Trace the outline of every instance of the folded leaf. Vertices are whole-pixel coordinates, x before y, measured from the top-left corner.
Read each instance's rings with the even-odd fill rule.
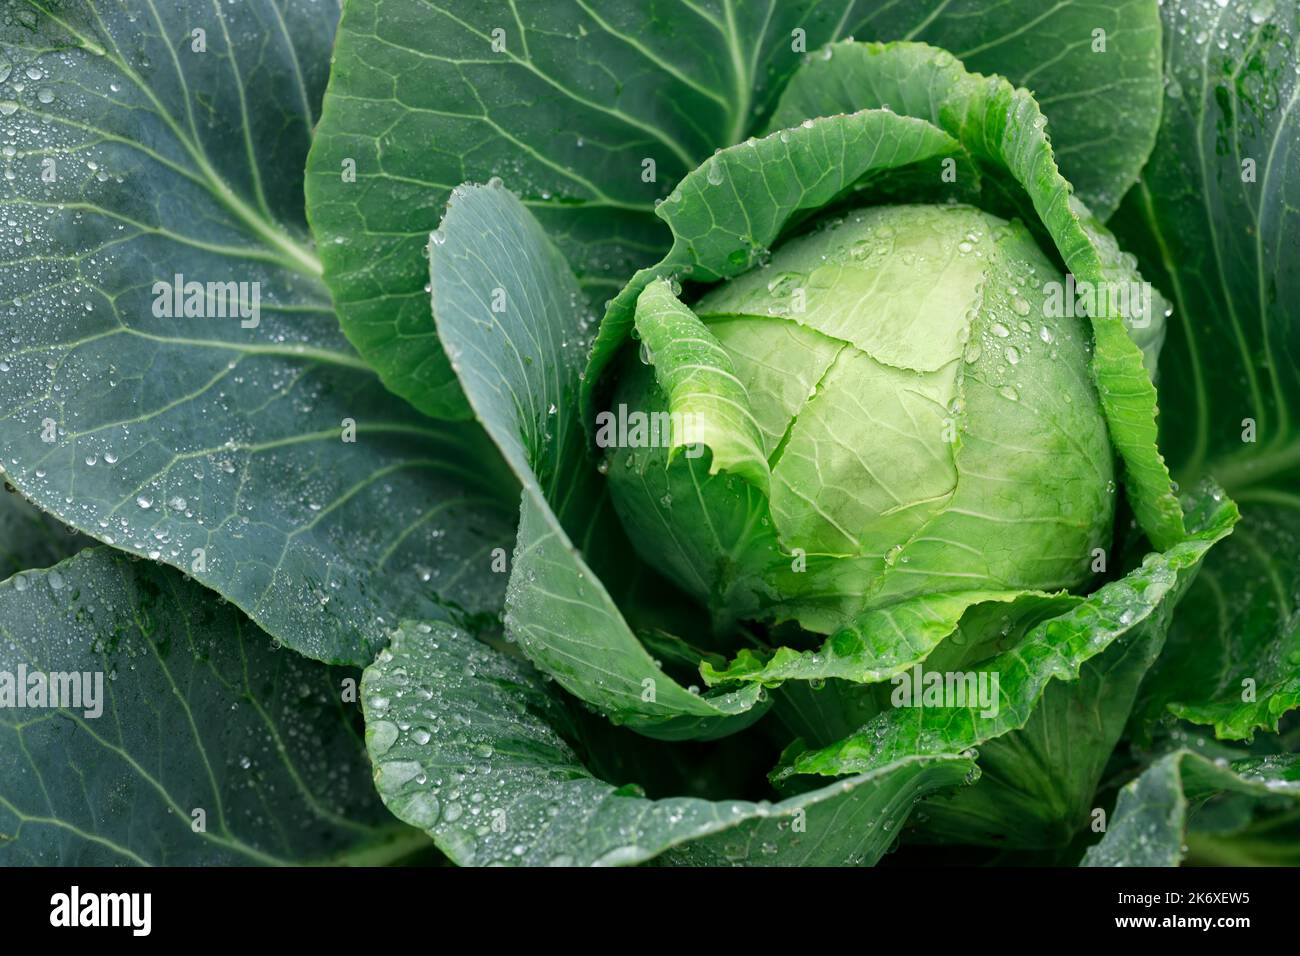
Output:
[[[741,475],[765,493],[769,491],[770,475],[759,427],[749,403],[746,388],[736,376],[733,363],[715,337],[687,306],[680,303],[668,282],[661,279],[647,285],[636,303],[635,326],[642,342],[642,358],[654,367],[656,379],[668,398],[668,410],[674,421],[670,459],[691,446],[704,445],[711,451],[710,474],[720,469]]]
[[[381,797],[399,818],[428,832],[447,855],[461,865],[622,865],[655,859],[666,863],[780,865],[858,865],[874,863],[890,846],[914,802],[933,789],[961,785],[973,771],[971,759],[953,754],[912,758],[778,802],[714,801],[685,797],[648,800],[635,784],[620,786],[598,779],[584,767],[572,741],[573,716],[528,665],[493,650],[450,626],[405,624],[365,674],[363,688],[367,740]]]
[[[47,570],[23,572],[0,586],[0,866],[382,864],[429,850],[420,833],[392,823],[372,791],[357,720],[356,671],[331,668],[279,649],[239,613],[172,569],[93,547]]]
[[[633,326],[635,305],[643,289],[656,278],[676,276],[704,283],[739,275],[764,260],[783,229],[803,214],[820,209],[868,175],[928,161],[935,162],[960,150],[954,139],[928,123],[882,110],[867,110],[849,115],[827,115],[723,150],[684,177],[654,212],[672,228],[673,246],[659,263],[636,273],[607,307],[591,352],[583,384],[583,401],[589,421],[594,412],[595,389],[607,367],[626,342]]]
[[[762,714],[759,687],[707,697],[689,692],[666,675],[641,645],[589,561],[575,548],[575,539],[598,554],[627,554],[614,516],[603,503],[605,493],[581,429],[577,399],[583,356],[583,304],[572,274],[535,219],[513,194],[496,183],[458,189],[429,249],[433,306],[442,340],[457,359],[467,398],[524,487],[520,525],[507,596],[506,629],[534,664],[614,720],[651,735],[673,738],[715,737],[741,729]]]
[[[766,686],[778,686],[786,680],[819,680],[837,678],[859,683],[884,682],[924,660],[941,641],[956,632],[964,614],[975,605],[990,603],[1012,604],[1023,602],[1063,610],[1077,600],[1067,595],[1050,595],[1040,592],[1001,592],[973,591],[925,595],[860,613],[850,624],[830,636],[819,650],[800,651],[783,646],[767,659],[745,649],[726,669],[717,670],[706,661],[700,671],[709,685],[731,681],[758,682]]]
[[[979,0],[931,4],[860,4],[846,0],[801,0],[704,6],[684,0],[616,4],[566,3],[497,8],[472,0],[349,0],[343,16],[318,138],[310,157],[306,192],[326,274],[348,335],[393,390],[427,413],[444,416],[466,413],[429,315],[421,250],[455,184],[503,175],[556,240],[593,303],[620,289],[626,276],[662,255],[669,243],[652,206],[716,149],[740,143],[769,113],[786,80],[809,52],[843,37],[926,40],[960,52],[975,68],[1001,72],[1035,89],[1059,129],[1056,142],[1067,174],[1094,209],[1106,216],[1135,176],[1149,150],[1160,106],[1159,23],[1153,0],[1042,5],[1026,0],[988,5]]]

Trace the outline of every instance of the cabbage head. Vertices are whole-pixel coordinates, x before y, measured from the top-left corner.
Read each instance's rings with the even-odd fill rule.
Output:
[[[1085,582],[1094,551],[1108,547],[1116,492],[1113,456],[1089,364],[1092,345],[1086,318],[1055,314],[1048,290],[1063,288],[1065,279],[1023,224],[957,204],[874,206],[836,214],[780,245],[766,264],[709,290],[693,304],[695,346],[716,359],[720,376],[748,403],[736,426],[757,437],[764,489],[740,488],[732,476],[711,472],[708,456],[666,447],[614,447],[605,462],[616,508],[638,552],[702,602],[732,614],[796,620],[812,631],[830,632],[854,613],[922,594],[971,589],[1061,589]],[[651,285],[638,304],[639,361],[625,361],[613,399],[615,410],[639,410],[660,423],[683,401],[675,367],[660,368],[653,345],[670,321],[687,313],[668,287]],[[721,536],[712,515],[727,515],[733,536]],[[687,411],[677,422],[687,432],[694,425]],[[740,500],[748,513],[731,517]]]

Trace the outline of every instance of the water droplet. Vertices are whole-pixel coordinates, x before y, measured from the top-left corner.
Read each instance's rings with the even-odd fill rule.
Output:
[[[437,797],[426,791],[418,791],[408,798],[402,808],[401,816],[404,821],[414,826],[427,829],[435,825],[438,821],[441,809]]]
[[[781,272],[767,283],[768,293],[777,297],[787,297],[803,282],[803,276],[796,272]]]
[[[378,755],[386,753],[396,741],[399,735],[399,731],[396,725],[389,721],[380,720],[373,723],[369,729],[367,739],[371,752]]]

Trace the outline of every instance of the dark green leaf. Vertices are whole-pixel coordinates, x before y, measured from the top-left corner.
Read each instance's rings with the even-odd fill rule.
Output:
[[[860,40],[917,40],[949,51],[972,70],[1004,76],[1014,84],[1028,88],[1052,124],[1053,149],[1063,172],[1089,207],[1104,221],[1111,216],[1127,189],[1135,182],[1155,140],[1163,91],[1160,63],[1161,29],[1158,0],[1110,0],[1104,3],[1075,0],[1045,4],[1037,0],[913,0],[907,3],[870,4],[864,19],[849,32]],[[1176,9],[1181,5],[1169,2],[1166,9]]]
[[[1177,866],[1182,861],[1190,804],[1214,793],[1225,791],[1264,797],[1275,795],[1300,797],[1300,757],[1248,758],[1230,763],[1212,761],[1189,750],[1179,750],[1164,756],[1122,790],[1103,839],[1086,852],[1082,866]]]
[[[0,865],[222,865],[392,862],[428,847],[423,836],[393,822],[373,795],[355,705],[357,671],[327,667],[277,647],[240,614],[170,568],[95,547],[47,570],[24,572],[0,586]],[[33,709],[36,675],[79,675],[83,696]],[[27,708],[4,696],[22,690]],[[353,703],[343,702],[350,683]]]
[[[454,186],[499,175],[520,195],[562,249],[592,301],[599,302],[620,288],[628,275],[663,255],[670,239],[653,215],[653,204],[716,149],[738,144],[771,111],[776,95],[807,53],[848,35],[869,39],[926,39],[958,51],[975,66],[1036,88],[1059,129],[1056,139],[1069,175],[1096,210],[1105,215],[1134,178],[1150,147],[1159,107],[1159,32],[1154,0],[1114,0],[1103,5],[1072,0],[1043,8],[1033,0],[986,4],[979,0],[938,0],[885,4],[832,0],[659,0],[652,4],[543,0],[507,7],[489,0],[352,0],[345,9],[319,135],[309,161],[307,196],[326,274],[349,336],[393,390],[432,415],[455,416],[467,411],[429,317],[421,250]],[[1098,29],[1106,31],[1105,53],[1093,53]],[[353,182],[342,176],[349,161],[356,167]]]
[[[432,424],[389,395],[340,334],[303,221],[301,175],[328,63],[334,16],[330,6],[263,0],[205,6],[25,1],[0,29],[5,79],[0,85],[0,126],[7,152],[0,207],[8,225],[0,262],[7,312],[0,320],[0,442],[6,479],[48,513],[108,544],[173,564],[225,595],[277,638],[316,659],[367,664],[381,640],[377,619],[401,614],[438,615],[445,604],[485,613],[498,609],[504,577],[490,573],[488,551],[511,540],[512,493],[492,450],[476,429]],[[258,317],[169,317],[154,314],[178,274],[188,283],[247,283],[245,305],[260,303]],[[205,29],[205,52],[196,52],[191,30]],[[208,312],[220,311],[206,292],[196,300]]]
[[[1175,299],[1175,316],[1162,360],[1161,403],[1170,412],[1162,420],[1161,441],[1184,484],[1210,473],[1241,503],[1243,521],[1229,545],[1211,556],[1178,618],[1150,689],[1152,701],[1231,738],[1248,738],[1258,729],[1276,730],[1278,717],[1300,704],[1300,434],[1294,414],[1300,406],[1300,284],[1294,264],[1300,241],[1300,157],[1296,149],[1300,77],[1295,68],[1300,12],[1295,0],[1272,3],[1164,4],[1166,94],[1162,124],[1151,160],[1113,224]]]
[[[1244,493],[1243,518],[1232,537],[1209,557],[1173,622],[1166,649],[1146,690],[1149,714],[1162,707],[1194,723],[1212,725],[1220,738],[1249,739],[1259,729],[1277,732],[1282,716],[1300,704],[1300,540],[1300,500]]]

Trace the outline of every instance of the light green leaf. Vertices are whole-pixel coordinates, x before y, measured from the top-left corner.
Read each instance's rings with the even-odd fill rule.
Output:
[[[938,644],[956,631],[968,609],[984,603],[1013,604],[1022,600],[1034,603],[1047,602],[1060,611],[1076,601],[1067,595],[1050,595],[1040,592],[1008,592],[970,591],[924,595],[860,613],[851,623],[834,634],[817,650],[801,651],[783,646],[768,658],[744,649],[727,668],[717,670],[706,661],[700,669],[708,685],[732,681],[755,682],[776,687],[788,680],[821,680],[837,678],[857,683],[884,682],[923,661]]]
[[[770,463],[776,455],[789,424],[814,391],[836,357],[845,348],[843,343],[788,320],[768,315],[710,315],[706,320],[708,330],[725,349],[741,381],[750,383],[747,388],[749,403],[763,439],[763,453]],[[693,306],[699,310],[716,294],[725,294],[731,285],[722,285]]]
[[[0,324],[0,440],[6,479],[45,511],[108,544],[170,563],[218,591],[284,643],[320,660],[367,663],[382,640],[378,619],[401,614],[496,613],[504,581],[490,572],[490,550],[511,540],[511,482],[477,428],[432,424],[391,397],[340,334],[302,218],[301,175],[328,63],[333,21],[331,9],[276,0],[214,5],[200,12],[142,3],[26,2],[0,29],[6,76],[0,98],[18,107],[0,120],[13,152],[0,193],[9,239],[0,244],[0,283],[13,307]],[[163,316],[178,275],[187,283],[245,283],[245,319],[204,289],[194,302],[227,317]],[[207,52],[191,52],[190,30],[205,27]]]
[[[404,625],[364,676],[362,692],[367,724],[366,736],[381,796],[398,818],[426,830],[444,852],[461,865],[624,865],[655,859],[666,863],[780,865],[858,865],[874,863],[893,842],[914,801],[934,789],[961,785],[973,771],[971,759],[953,755],[902,759],[895,764],[775,803],[678,797],[647,799],[635,782],[622,786],[596,778],[583,766],[574,716],[526,664],[493,650],[450,626]],[[659,746],[632,738],[624,746]]]
[[[1005,848],[1048,848],[1069,846],[1085,832],[1097,803],[1096,792],[1131,712],[1140,683],[1163,646],[1162,634],[1174,602],[1168,595],[1161,610],[1135,633],[1081,664],[1078,680],[1050,682],[1023,727],[980,744],[978,761],[984,776],[974,788],[928,802],[918,820],[925,842],[979,844]],[[1015,619],[970,625],[971,632],[998,635],[997,647],[1012,650],[1024,633],[1061,609],[1060,598],[1055,612],[1043,607]],[[981,653],[945,655],[960,649],[944,644],[925,663],[928,670],[961,670]]]
[[[703,444],[711,451],[710,475],[722,469],[742,476],[766,494],[770,489],[770,475],[758,423],[750,406],[746,388],[737,377],[732,362],[720,343],[688,307],[680,303],[668,282],[661,279],[648,284],[637,299],[634,324],[641,340],[643,359],[653,366],[657,382],[668,398],[668,412],[673,418],[669,462],[681,452]]]
[[[1174,606],[1210,546],[1231,532],[1238,515],[1233,503],[1212,487],[1198,502],[1193,534],[1166,551],[1149,554],[1139,567],[1121,579],[1106,584],[1075,607],[1034,627],[1017,645],[971,667],[972,672],[998,677],[999,698],[992,714],[978,703],[941,707],[894,707],[878,715],[852,736],[832,746],[800,754],[777,772],[781,778],[796,774],[832,775],[864,772],[905,755],[959,752],[1024,727],[1053,681],[1076,681],[1081,667],[1120,640],[1161,642]]]
[[[655,213],[673,230],[673,246],[657,265],[637,272],[609,304],[594,343],[583,385],[584,402],[590,407],[602,375],[627,340],[633,326],[635,303],[644,288],[656,278],[677,275],[704,283],[740,275],[765,259],[784,228],[802,214],[818,210],[869,175],[931,161],[951,155],[959,147],[951,137],[924,121],[881,110],[868,110],[848,115],[827,116],[725,149],[685,176]]]
[[[723,635],[739,618],[751,615],[767,600],[777,599],[763,582],[756,579],[753,569],[781,557],[765,493],[755,484],[727,472],[710,473],[711,457],[680,454],[669,463],[670,449],[655,444],[635,448],[626,443],[606,450],[600,466],[607,474],[617,518],[629,542],[655,542],[663,555],[655,566],[708,606],[715,632]],[[622,356],[610,407],[640,410],[652,415],[667,415],[667,400],[655,382],[653,369],[641,363],[632,349]]]
[[[0,866],[243,865],[263,864],[384,863],[427,851],[427,839],[389,819],[370,786],[355,702],[342,703],[349,684],[355,696],[357,671],[327,667],[277,647],[239,613],[172,569],[95,547],[46,570],[25,572],[0,585],[0,760]],[[36,675],[77,675],[82,695],[33,709]],[[9,698],[23,668],[25,708]]]
[[[1156,393],[1149,375],[1155,350],[1152,346],[1146,367],[1140,344],[1155,335],[1165,307],[1162,299],[1151,290],[1149,305],[1127,291],[1142,282],[1111,236],[1079,199],[1058,171],[1042,113],[1031,95],[998,78],[969,74],[951,54],[919,43],[867,44],[836,43],[829,57],[815,57],[791,79],[770,122],[771,128],[789,127],[812,117],[887,105],[903,114],[923,118],[945,130],[984,165],[1013,179],[1024,190],[1068,268],[1080,280],[1099,290],[1125,290],[1125,296],[1097,295],[1091,315],[1094,337],[1093,370],[1112,440],[1126,463],[1126,480],[1140,523],[1157,547],[1167,547],[1184,536],[1182,515],[1156,442]]]
[[[1300,798],[1300,757],[1293,755],[1244,759],[1222,764],[1185,749],[1164,755],[1122,790],[1103,839],[1087,850],[1081,865],[1091,867],[1112,866],[1178,866],[1183,858],[1190,805],[1218,792],[1240,793],[1257,797],[1282,796]]]
[[[575,539],[600,556],[626,563],[626,545],[605,502],[605,489],[586,448],[577,399],[582,359],[584,305],[566,265],[534,217],[508,190],[495,185],[458,188],[430,249],[433,307],[441,338],[458,363],[467,398],[524,487],[520,525],[507,596],[506,630],[534,663],[570,691],[617,721],[651,735],[671,738],[720,736],[744,728],[762,713],[760,687],[706,697],[691,692],[666,676],[638,641],[591,562],[577,550]]]

